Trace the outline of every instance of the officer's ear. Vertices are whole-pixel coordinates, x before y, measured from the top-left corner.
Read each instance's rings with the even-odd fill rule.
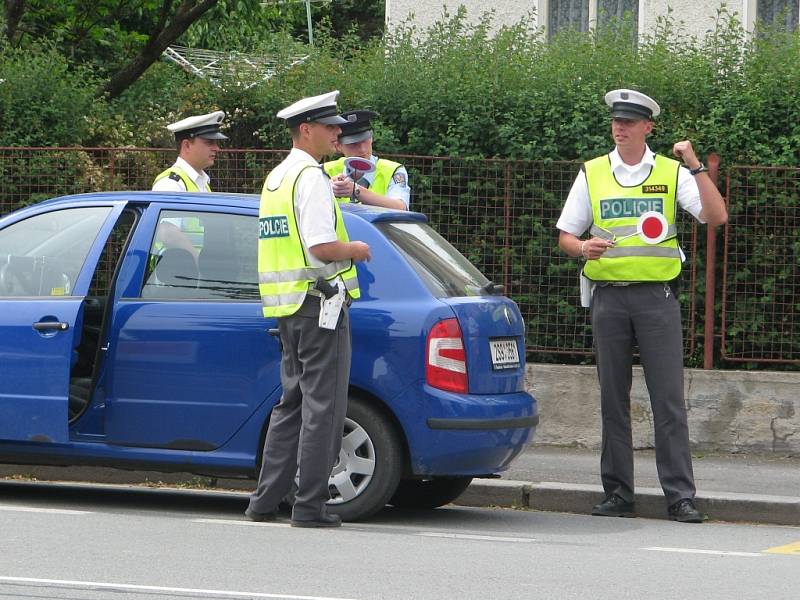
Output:
[[[312,126],[312,122],[303,122],[298,125],[297,129],[299,134],[298,138],[308,137],[310,134]]]

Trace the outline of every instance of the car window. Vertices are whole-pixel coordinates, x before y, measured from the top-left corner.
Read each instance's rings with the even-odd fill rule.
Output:
[[[427,224],[406,222],[384,222],[376,225],[405,257],[435,297],[452,297],[482,295],[481,289],[489,283],[486,277],[447,241]]]
[[[0,230],[0,297],[23,296],[60,296],[69,295],[96,237],[112,207],[85,207],[53,211],[31,217]]]
[[[257,239],[258,225],[256,217],[219,213],[165,210],[160,213],[155,235],[151,246],[147,272],[141,294],[144,298],[259,300],[257,268]]]

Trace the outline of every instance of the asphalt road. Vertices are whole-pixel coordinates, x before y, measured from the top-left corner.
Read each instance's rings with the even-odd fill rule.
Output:
[[[433,511],[413,512],[387,508],[367,523],[348,524],[337,530],[306,530],[289,528],[288,523],[267,524],[242,521],[245,497],[217,492],[125,488],[6,481],[0,482],[0,598],[113,599],[241,598],[338,599],[465,599],[570,598],[795,599],[800,585],[800,528],[711,523],[692,525],[645,519],[608,519],[554,513],[451,506]]]

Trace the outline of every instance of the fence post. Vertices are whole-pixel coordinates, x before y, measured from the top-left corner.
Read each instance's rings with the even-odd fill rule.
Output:
[[[110,191],[114,190],[115,168],[115,162],[116,154],[113,148],[110,151],[109,163],[109,167],[108,190]]]
[[[504,293],[510,295],[509,287],[510,281],[509,266],[509,262],[511,230],[510,199],[511,189],[511,179],[513,172],[511,163],[509,162],[505,166],[504,191],[504,228],[505,232],[504,241],[503,264],[503,277]]]
[[[705,305],[704,328],[704,351],[703,368],[707,370],[712,369],[713,365],[714,351],[715,319],[714,307],[715,303],[715,279],[716,257],[716,232],[714,227],[708,226],[706,240]],[[718,187],[720,159],[719,155],[715,153],[710,153],[706,161],[709,171],[709,175],[713,183]]]

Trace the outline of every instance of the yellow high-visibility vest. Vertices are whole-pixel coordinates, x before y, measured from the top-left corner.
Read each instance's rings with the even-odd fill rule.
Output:
[[[166,177],[170,177],[173,174],[178,177],[185,187],[187,192],[199,192],[200,190],[196,184],[182,168],[176,166],[172,166],[158,175],[155,179],[153,185],[157,182]],[[211,192],[212,191],[209,184],[207,192]]]
[[[649,244],[636,235],[619,242],[604,252],[600,259],[586,261],[583,272],[587,278],[597,281],[632,282],[670,281],[680,274],[682,264],[676,233],[676,202],[679,162],[659,155],[655,155],[655,164],[645,181],[635,186],[623,186],[618,183],[611,169],[609,156],[605,155],[586,162],[584,166],[594,221],[589,235],[610,239],[636,233],[639,218],[644,212],[653,211],[663,214],[668,224],[667,238],[657,244]]]
[[[311,266],[300,236],[295,216],[295,190],[297,181],[305,169],[321,168],[299,162],[287,171],[275,189],[268,188],[269,176],[265,182],[260,201],[258,255],[259,289],[262,301],[262,310],[265,317],[282,317],[294,314],[301,307],[309,289],[320,275],[329,281],[340,275],[348,294],[355,300],[360,297],[355,263],[351,260],[330,262],[320,267]],[[332,200],[337,238],[340,242],[349,242],[349,237],[345,228],[338,203]]]
[[[393,178],[395,173],[402,165],[396,162],[379,158],[376,163],[375,177],[368,189],[380,195],[386,195],[390,184]],[[330,177],[334,177],[340,174],[344,171],[345,156],[336,160],[324,163],[324,168]],[[347,203],[351,202],[351,197],[338,197],[337,201]]]

